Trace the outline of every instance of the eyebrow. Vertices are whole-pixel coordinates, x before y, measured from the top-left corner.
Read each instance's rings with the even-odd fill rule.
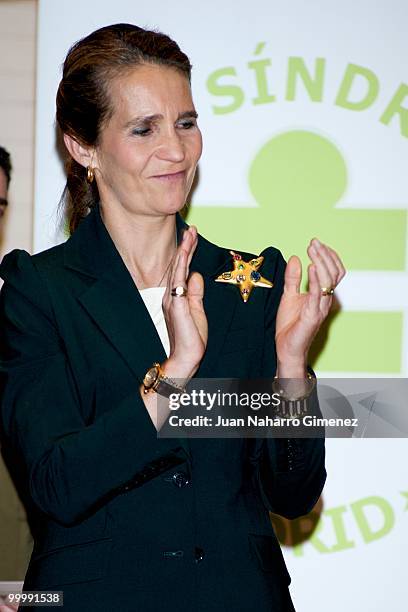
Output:
[[[8,200],[4,198],[1,198],[0,196],[0,206],[7,206],[8,204]]]
[[[138,123],[146,122],[147,123],[151,123],[164,118],[162,114],[154,114],[152,115],[142,116],[136,117],[131,120],[125,124],[125,128],[129,127]],[[198,119],[198,113],[194,110],[189,110],[178,114],[177,120],[188,118],[193,118]]]

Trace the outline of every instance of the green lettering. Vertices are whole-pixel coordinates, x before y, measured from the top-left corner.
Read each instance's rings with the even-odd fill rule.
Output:
[[[355,543],[347,538],[343,516],[344,513],[348,511],[346,506],[338,506],[324,512],[324,515],[331,518],[335,536],[336,538],[336,543],[330,548],[330,552],[336,552],[341,551],[355,547]]]
[[[371,70],[355,64],[349,64],[346,69],[335,103],[337,105],[350,110],[361,111],[367,109],[376,100],[379,90],[379,82],[377,77]],[[365,79],[367,84],[367,90],[365,95],[362,99],[353,101],[349,99],[349,97],[353,83],[357,77]]]
[[[271,65],[270,59],[266,59],[262,60],[256,60],[248,63],[248,67],[255,71],[257,90],[258,96],[251,101],[256,105],[269,103],[275,101],[275,96],[268,93],[268,86],[266,74],[266,68]]]
[[[403,137],[408,137],[408,109],[403,107],[402,102],[408,97],[408,85],[402,84],[397,91],[381,117],[380,116],[380,121],[386,125],[389,124],[394,115],[399,115],[400,121],[400,132]]]
[[[236,70],[232,67],[226,67],[215,71],[211,74],[209,76],[206,83],[209,93],[215,96],[230,96],[232,99],[231,103],[224,106],[212,106],[214,114],[218,115],[230,113],[241,107],[244,101],[244,92],[238,85],[222,85],[218,80],[225,76],[236,76]]]
[[[351,508],[364,541],[368,543],[381,538],[391,531],[395,522],[394,512],[391,506],[385,499],[378,496],[369,496],[351,504]],[[382,526],[375,531],[370,525],[364,510],[369,506],[375,506],[382,512],[383,520]]]
[[[317,58],[315,62],[315,67],[314,76],[312,76],[306,67],[303,59],[299,57],[290,57],[288,64],[288,74],[286,100],[291,101],[295,100],[296,94],[296,85],[299,78],[302,82],[311,100],[315,102],[322,102],[325,68],[325,58]]]

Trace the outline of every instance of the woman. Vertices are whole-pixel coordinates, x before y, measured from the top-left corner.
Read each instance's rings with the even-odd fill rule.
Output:
[[[181,440],[156,437],[163,421],[155,410],[157,393],[165,395],[176,385],[183,387],[193,376],[252,378],[260,377],[305,378],[308,348],[331,306],[331,292],[345,273],[336,253],[314,239],[310,246],[309,293],[300,295],[300,260],[293,256],[286,267],[281,254],[272,247],[265,249],[261,274],[274,283],[273,289],[256,288],[245,304],[236,285],[214,282],[219,275],[231,269],[231,252],[207,242],[179,216],[190,191],[202,146],[190,85],[190,62],[174,41],[162,34],[122,24],[100,29],[79,42],[68,52],[57,96],[57,120],[69,153],[67,191],[72,237],[64,244],[30,257],[25,251],[14,251],[3,259],[2,325],[6,347],[2,363],[3,397],[2,416],[5,435],[24,469],[39,528],[23,589],[64,591],[64,610],[165,610],[247,611],[256,603],[258,611],[293,611],[288,589],[289,577],[269,519],[268,509],[291,518],[308,512],[317,501],[325,480],[323,439],[296,440],[202,439]],[[254,255],[241,254],[246,262]]]

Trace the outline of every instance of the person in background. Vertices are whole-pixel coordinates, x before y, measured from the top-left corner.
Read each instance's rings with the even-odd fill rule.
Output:
[[[8,202],[7,196],[11,175],[11,164],[10,155],[5,148],[0,146],[0,219],[2,219],[4,215]]]
[[[23,580],[27,568],[32,546],[32,541],[27,524],[24,507],[16,491],[0,451],[0,582]],[[12,167],[10,154],[5,148],[0,146],[0,230],[3,225],[5,212],[8,205],[8,190],[11,178]],[[0,593],[0,612],[6,612],[16,610],[17,606],[5,604],[4,598]]]

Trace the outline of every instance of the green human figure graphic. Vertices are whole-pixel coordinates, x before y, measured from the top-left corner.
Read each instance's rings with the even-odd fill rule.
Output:
[[[309,261],[305,252],[310,239],[316,236],[339,252],[348,270],[405,270],[407,211],[400,209],[336,208],[347,187],[347,169],[345,161],[339,150],[326,137],[307,131],[289,131],[270,139],[259,151],[250,165],[248,177],[249,185],[258,207],[199,207],[193,205],[188,214],[188,222],[195,224],[204,235],[225,246],[258,253],[271,243],[281,249],[285,257],[296,254],[300,257],[305,270]],[[401,344],[403,312],[342,312],[330,324],[330,344],[318,356],[315,367],[323,371],[344,371],[398,373],[401,368]],[[327,329],[321,331],[321,346]]]

